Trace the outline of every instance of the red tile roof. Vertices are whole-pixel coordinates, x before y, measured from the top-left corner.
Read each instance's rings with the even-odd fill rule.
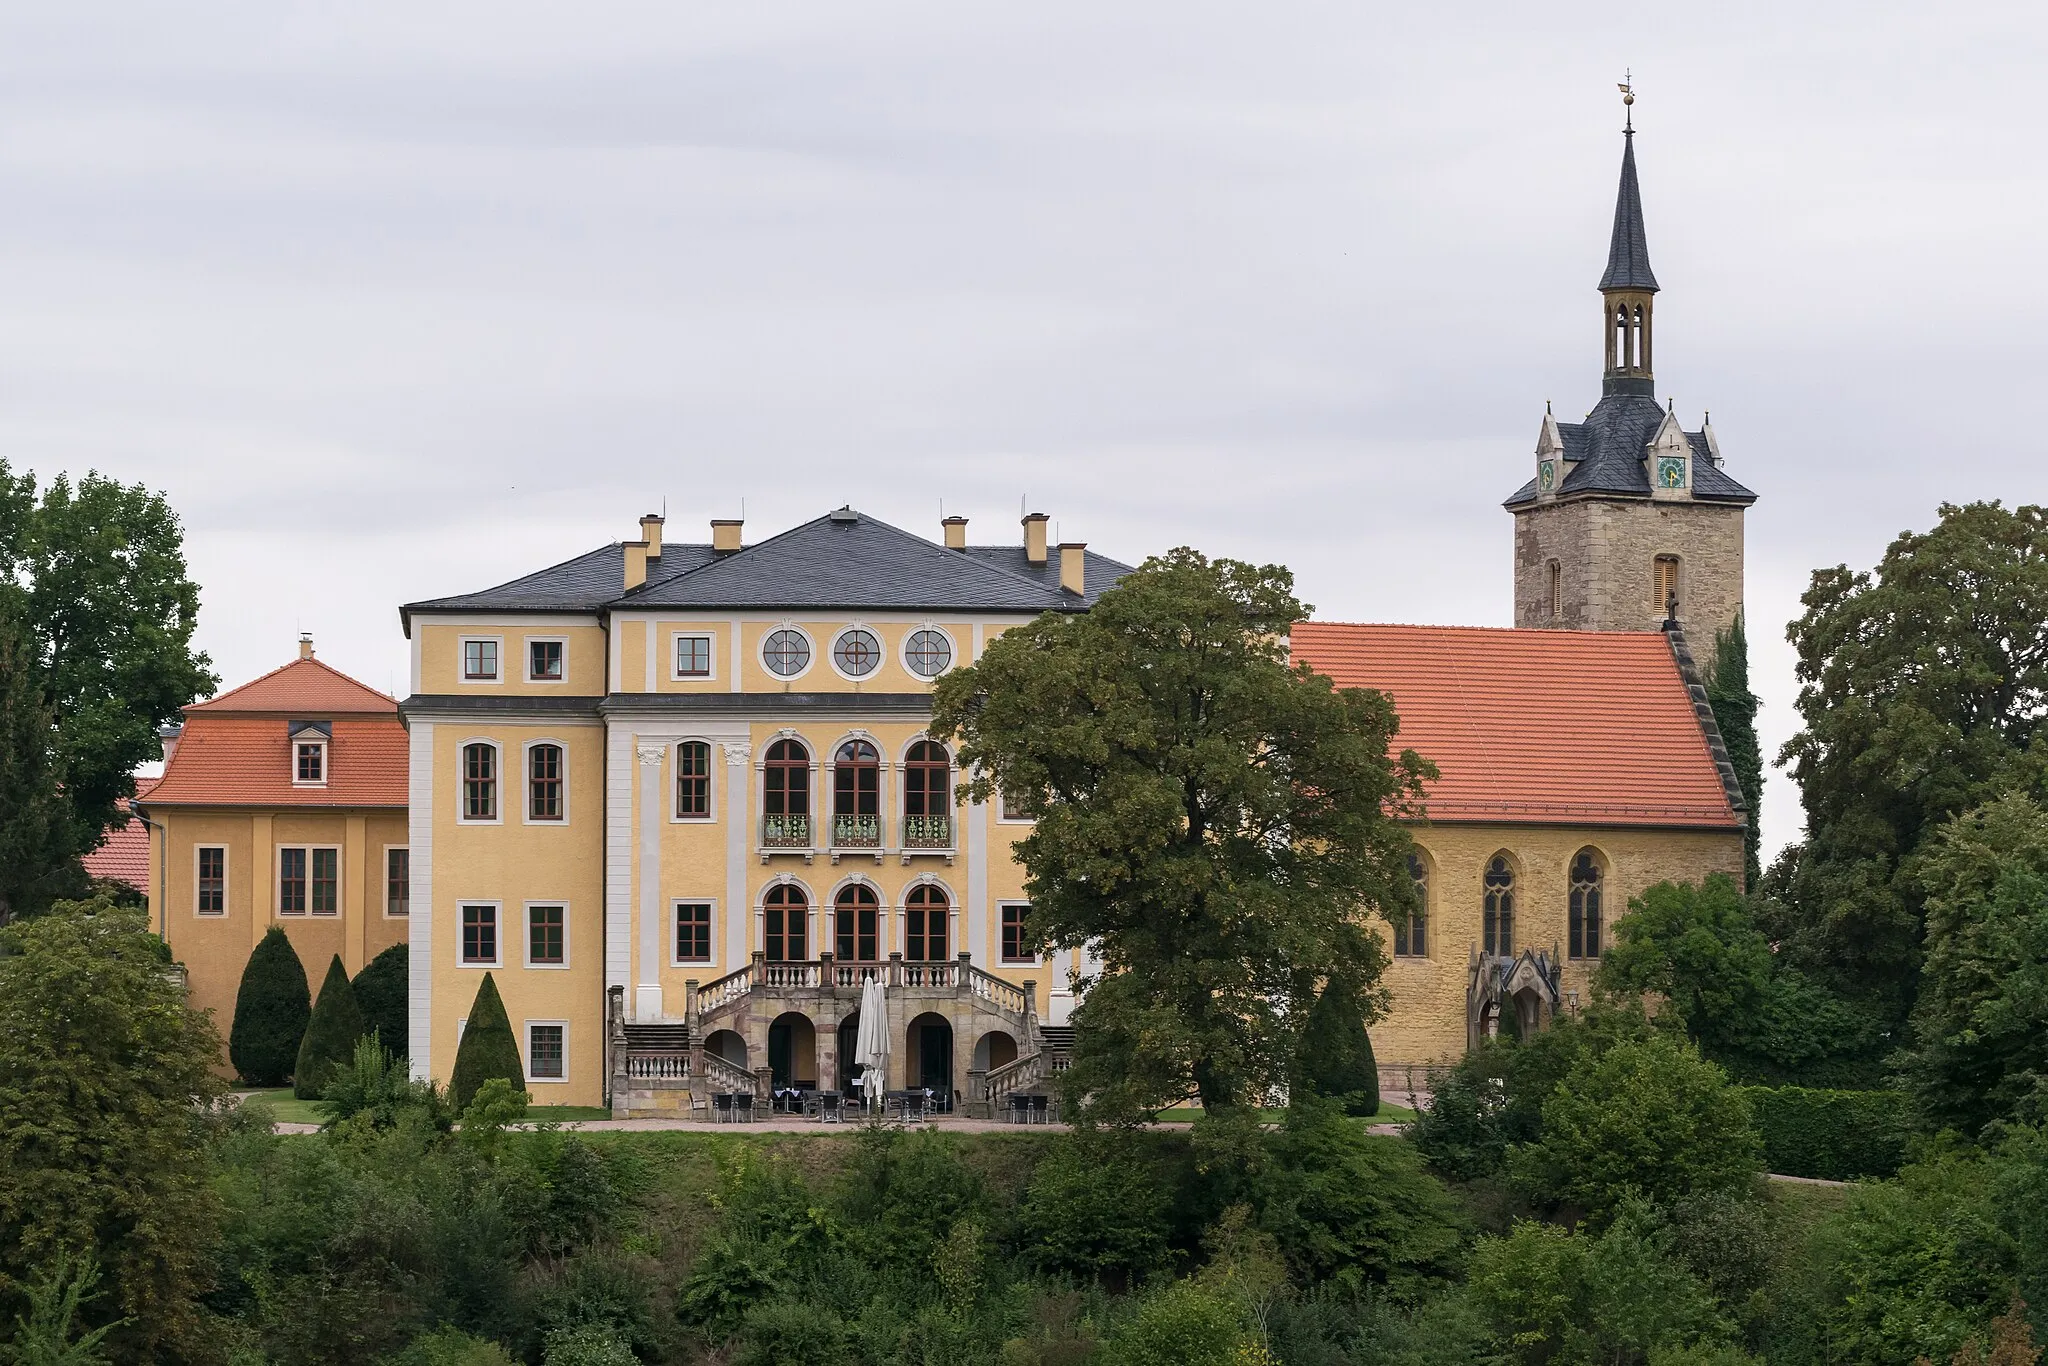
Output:
[[[303,807],[404,807],[408,800],[408,745],[394,700],[315,659],[300,659],[206,702],[187,706],[184,730],[150,804]],[[302,719],[331,721],[325,787],[295,787],[288,722]]]
[[[230,712],[317,717],[347,714],[397,714],[396,701],[316,659],[297,659],[252,681],[209,700],[186,707],[186,714]]]
[[[1442,775],[1425,790],[1428,817],[1436,821],[1735,827],[1739,825],[1666,638],[1659,633],[1592,632],[1303,622],[1292,630],[1293,657],[1345,686],[1373,687],[1392,695],[1402,724],[1397,742],[1435,761]]]
[[[146,890],[148,886],[149,848],[148,828],[139,820],[131,817],[126,824],[110,831],[101,846],[83,858],[84,869],[92,878],[118,881],[138,890]],[[136,781],[138,799],[147,797],[160,780],[139,776]],[[122,811],[129,811],[129,801],[123,800],[117,804]]]

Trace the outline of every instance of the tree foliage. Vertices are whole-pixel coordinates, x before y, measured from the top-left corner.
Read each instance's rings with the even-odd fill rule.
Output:
[[[525,1082],[520,1051],[492,974],[486,971],[468,1014],[449,1081],[449,1100],[456,1110],[466,1110],[486,1082],[497,1077],[509,1082],[514,1091],[525,1091]]]
[[[366,1032],[365,1022],[339,954],[332,959],[303,1036],[293,1071],[295,1097],[308,1100],[320,1099],[336,1071],[351,1065],[357,1042]]]
[[[367,1029],[376,1033],[383,1047],[399,1059],[409,1057],[409,947],[401,941],[379,953],[353,980],[354,995]]]
[[[33,675],[52,723],[48,736],[51,768],[61,779],[62,817],[33,857],[37,869],[58,870],[98,845],[105,831],[122,820],[118,802],[134,794],[133,769],[160,756],[157,727],[177,719],[181,708],[216,685],[206,656],[190,648],[198,611],[198,588],[187,575],[180,523],[162,496],[89,473],[74,484],[62,475],[39,492],[33,474],[16,474],[0,458],[0,580],[18,586],[20,619],[30,642]],[[19,799],[0,794],[0,808]],[[33,898],[19,909],[35,910]]]
[[[1716,632],[1712,667],[1706,687],[1709,705],[1749,809],[1745,837],[1745,887],[1757,887],[1761,871],[1759,858],[1763,775],[1762,754],[1755,721],[1761,702],[1750,689],[1746,626],[1739,612],[1731,628]]]
[[[1932,1122],[1976,1134],[1996,1120],[2048,1120],[2048,809],[2015,791],[1953,819],[1936,832],[1918,864],[1918,882],[1927,899],[1927,955],[1903,1074]]]
[[[935,692],[933,730],[960,738],[967,798],[988,801],[1000,788],[1037,823],[1016,848],[1033,902],[1032,931],[1041,946],[1097,946],[1104,968],[1077,1011],[1071,1090],[1093,1117],[1122,1121],[1193,1095],[1213,1114],[1255,1101],[1289,1076],[1318,984],[1333,975],[1376,984],[1385,958],[1362,915],[1408,904],[1407,836],[1396,821],[1432,770],[1411,751],[1388,757],[1398,723],[1390,699],[1373,691],[1342,689],[1287,658],[1287,630],[1306,614],[1286,570],[1207,558],[1182,548],[1129,573],[1085,614],[1049,614],[992,642],[977,663],[944,676]]]
[[[44,698],[34,641],[25,618],[25,594],[0,574],[0,924],[17,910],[30,911],[44,907],[59,893],[77,890],[85,875],[75,856],[80,852],[63,787],[54,730],[55,718]]]
[[[193,1349],[199,1323],[198,1296],[205,1287],[215,1209],[203,1130],[207,1105],[219,1094],[217,1038],[205,1017],[190,1009],[142,915],[99,902],[58,904],[51,913],[10,926],[0,958],[0,1323],[20,1310],[25,1277],[66,1260],[94,1260],[105,1276],[105,1294],[72,1306],[88,1328],[117,1324],[109,1340],[129,1360]]]
[[[1370,999],[1342,977],[1334,977],[1326,983],[1305,1026],[1297,1085],[1312,1094],[1332,1099],[1350,1116],[1368,1117],[1378,1113],[1380,1102],[1378,1068],[1367,1028]]]
[[[229,1044],[229,1059],[237,1074],[251,1086],[280,1087],[291,1077],[311,1014],[310,993],[304,968],[284,929],[272,925],[249,956],[239,985]]]
[[[1924,839],[1943,822],[2001,792],[2034,784],[2048,755],[2040,739],[2048,719],[2048,508],[1990,503],[1944,506],[1931,532],[1901,534],[1872,573],[1840,566],[1815,572],[1789,636],[1798,651],[1800,729],[1781,755],[1801,787],[1807,830],[1805,844],[1790,851],[1781,879],[1791,912],[1786,938],[1809,970],[1836,970],[1851,987],[1882,1000],[1895,1021],[1908,1011],[1921,938],[1923,897],[1914,867]]]

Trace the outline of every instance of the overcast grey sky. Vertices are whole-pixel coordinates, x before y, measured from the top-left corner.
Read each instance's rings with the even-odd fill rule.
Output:
[[[281,663],[309,628],[325,659],[383,689],[406,686],[397,603],[487,585],[621,537],[665,498],[674,539],[745,508],[750,540],[844,502],[934,537],[941,508],[972,517],[975,540],[1011,539],[1023,496],[1073,538],[1130,561],[1177,544],[1288,565],[1323,618],[1506,624],[1512,524],[1498,504],[1526,478],[1545,398],[1575,417],[1599,395],[1598,295],[1620,148],[1616,79],[1633,68],[1649,242],[1659,281],[1658,382],[1691,427],[1710,408],[1730,472],[1762,495],[1749,520],[1748,593],[1767,745],[1790,732],[1791,660],[1781,632],[1814,565],[1869,565],[1898,530],[1929,525],[1942,499],[2040,500],[2043,438],[2030,410],[2044,356],[2043,9],[2026,5],[1394,5],[522,4],[6,5],[0,22],[0,451],[43,474],[90,468],[164,489],[182,513],[204,599],[201,640],[229,684]],[[1797,834],[1796,792],[1775,776],[1765,809],[1768,845]]]

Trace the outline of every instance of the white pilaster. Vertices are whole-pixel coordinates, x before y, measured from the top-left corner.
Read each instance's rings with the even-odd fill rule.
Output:
[[[415,720],[409,728],[408,825],[409,906],[408,941],[408,1027],[412,1076],[424,1081],[431,1077],[432,1008],[433,928],[433,821],[435,816],[433,742],[434,724]]]
[[[639,777],[638,958],[633,1014],[637,1021],[659,1021],[663,1015],[660,971],[662,959],[661,875],[660,842],[664,807],[661,788],[664,745],[642,743],[634,747]]]
[[[749,934],[749,908],[746,888],[748,865],[748,837],[754,823],[751,807],[751,745],[743,742],[726,742],[722,746],[727,767],[723,797],[727,843],[725,907],[727,922],[724,938],[723,971],[733,971],[749,961],[751,946]],[[735,675],[738,662],[735,650]]]

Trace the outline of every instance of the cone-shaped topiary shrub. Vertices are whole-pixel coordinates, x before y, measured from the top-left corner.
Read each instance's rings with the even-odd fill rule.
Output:
[[[449,1085],[450,1102],[458,1112],[466,1109],[483,1083],[493,1078],[505,1078],[516,1092],[526,1089],[520,1052],[491,973],[486,973],[467,1017]]]
[[[340,956],[334,955],[302,1041],[294,1072],[294,1095],[301,1100],[319,1099],[336,1069],[350,1064],[357,1040],[365,1034],[365,1023]]]
[[[240,982],[229,1042],[229,1058],[238,1075],[249,1085],[261,1087],[281,1086],[291,1076],[310,1015],[310,994],[303,966],[283,929],[274,925],[251,953]]]
[[[1325,986],[1306,1022],[1301,1049],[1301,1079],[1310,1091],[1339,1102],[1347,1114],[1366,1117],[1379,1112],[1379,1093],[1376,1061],[1368,1035],[1361,996],[1341,982],[1333,981]]]
[[[409,953],[407,944],[401,943],[384,950],[353,979],[354,995],[367,1029],[376,1033],[382,1046],[397,1058],[409,1057]]]

